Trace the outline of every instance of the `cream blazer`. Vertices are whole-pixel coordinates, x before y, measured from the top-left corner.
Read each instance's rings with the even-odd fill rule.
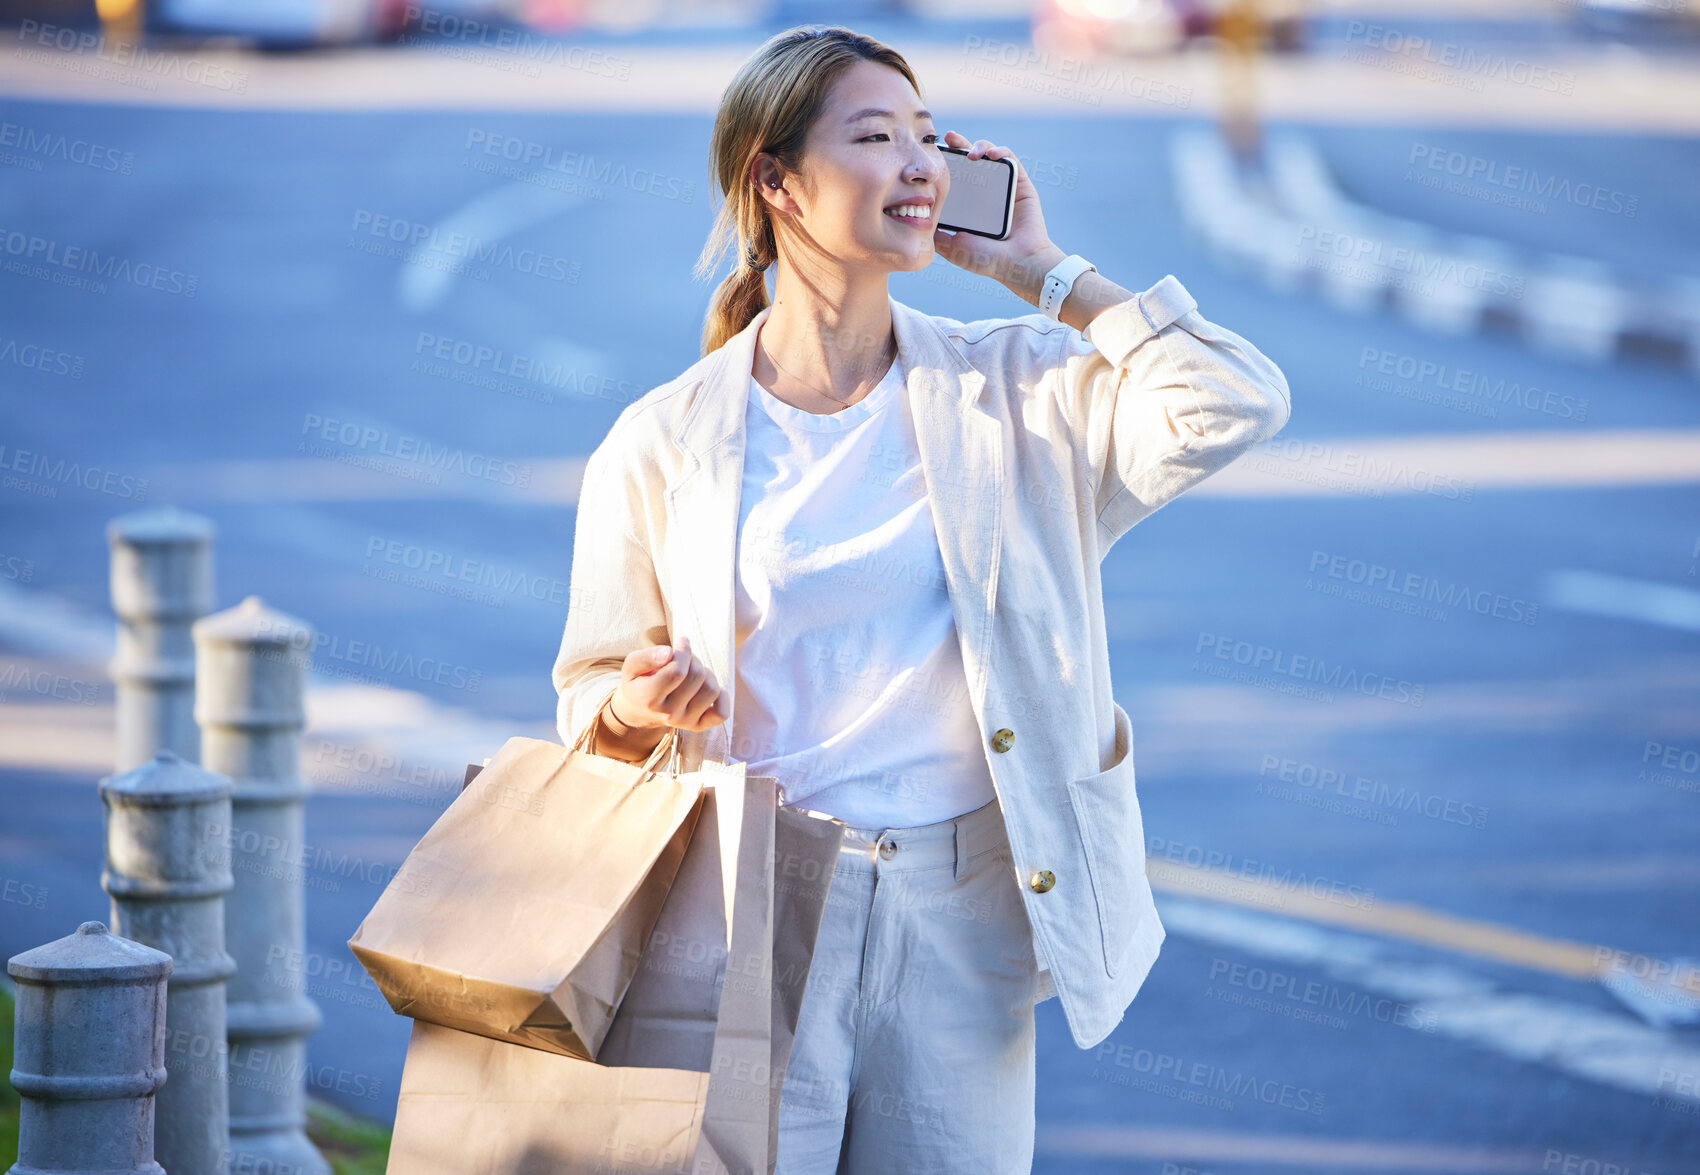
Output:
[[[1282,428],[1291,412],[1288,384],[1279,368],[1243,338],[1203,318],[1185,287],[1171,274],[1135,297],[1101,312],[1084,333],[1039,314],[964,322],[889,302],[966,675],[1043,974],[1038,999],[1058,995],[1077,1047],[1093,1048],[1118,1024],[1156,959],[1165,936],[1148,883],[1129,714],[1113,699],[1099,563],[1115,542],[1139,521]],[[757,331],[771,310],[765,309],[725,344],[625,408],[587,461],[576,517],[568,615],[554,672],[559,736],[571,746],[617,686],[627,653],[687,637],[730,704],[735,694],[734,569],[745,444],[744,420]],[[679,737],[682,770],[728,761],[729,723]]]

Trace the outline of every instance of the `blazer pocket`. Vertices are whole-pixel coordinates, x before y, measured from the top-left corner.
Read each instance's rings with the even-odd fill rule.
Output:
[[[1068,782],[1068,789],[1093,888],[1101,934],[1106,974],[1115,976],[1137,931],[1143,908],[1138,892],[1146,884],[1142,817],[1136,791],[1130,718],[1119,704],[1114,703],[1117,759],[1108,769]]]

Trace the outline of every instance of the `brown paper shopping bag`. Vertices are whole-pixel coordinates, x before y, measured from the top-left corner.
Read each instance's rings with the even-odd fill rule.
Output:
[[[347,944],[398,1014],[566,1056],[593,1058],[633,975],[681,861],[701,809],[701,780],[654,768],[678,743],[672,729],[642,766],[587,752],[583,735],[573,748],[524,736],[510,739],[420,839]]]
[[[415,1021],[404,1070],[387,1175],[537,1175],[579,1172],[714,1175],[721,1172],[766,1175],[773,1169],[780,1091],[843,826],[778,807],[774,780],[743,775],[743,765],[707,764],[703,809],[676,879],[596,1063],[550,1054]]]
[[[724,914],[717,904],[708,902],[704,860],[687,857],[599,1056],[598,1063],[709,1070],[718,1025],[715,1013],[718,980],[726,973],[734,983],[758,978],[764,965],[772,976],[769,1066],[773,1080],[769,1116],[769,1154],[777,1146],[778,1098],[791,1049],[845,824],[815,813],[780,807],[775,812],[772,890],[773,947],[768,959],[728,958],[714,947],[724,934]]]

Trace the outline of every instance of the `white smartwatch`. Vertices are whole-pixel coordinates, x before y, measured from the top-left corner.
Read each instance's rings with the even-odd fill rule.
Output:
[[[1039,302],[1039,310],[1052,320],[1059,320],[1061,308],[1079,275],[1089,270],[1095,271],[1095,266],[1078,254],[1070,254],[1060,261],[1049,271],[1044,281]]]

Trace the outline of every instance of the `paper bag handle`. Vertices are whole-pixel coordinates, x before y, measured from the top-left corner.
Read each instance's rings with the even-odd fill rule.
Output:
[[[676,775],[680,750],[677,727],[669,726],[666,732],[643,765],[643,772],[645,776],[659,769],[658,765],[664,757],[668,759],[668,772]],[[572,749],[576,751],[585,750],[592,754],[596,753],[594,747],[595,735],[601,724],[601,715],[618,691],[618,686],[607,695],[595,716],[580,733]]]

